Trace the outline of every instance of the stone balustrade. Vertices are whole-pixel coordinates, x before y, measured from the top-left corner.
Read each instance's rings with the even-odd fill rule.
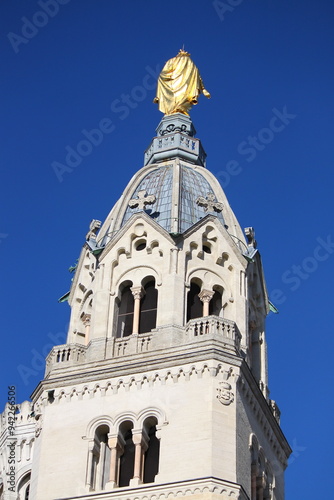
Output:
[[[203,317],[190,320],[186,326],[186,331],[190,337],[197,337],[210,335],[215,337],[239,351],[240,347],[241,336],[237,328],[235,323],[229,320],[212,315],[212,316]]]
[[[217,316],[207,316],[191,320],[183,327],[170,326],[160,327],[148,333],[136,334],[120,338],[98,339],[92,340],[88,346],[77,344],[66,344],[53,347],[46,360],[46,376],[52,369],[75,366],[79,364],[94,362],[131,355],[142,355],[156,351],[181,346],[197,344],[202,341],[211,340],[219,341],[223,349],[234,354],[239,354],[241,336],[234,322]]]
[[[52,368],[59,364],[63,364],[67,366],[75,365],[79,363],[85,362],[87,347],[79,344],[65,344],[53,347],[46,359],[46,375],[50,372]]]

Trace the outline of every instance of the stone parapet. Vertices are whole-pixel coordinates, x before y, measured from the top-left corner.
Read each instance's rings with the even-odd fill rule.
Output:
[[[53,347],[46,360],[46,377],[54,370],[63,369],[98,362],[114,358],[137,355],[152,355],[176,347],[186,347],[188,352],[200,344],[216,341],[221,350],[229,354],[240,356],[240,346],[241,336],[234,322],[217,316],[208,316],[191,320],[183,327],[170,325],[158,328],[148,333],[136,334],[121,338],[97,339],[91,342],[87,347],[79,344],[67,344]]]
[[[129,487],[123,488],[116,488],[112,491],[105,492],[91,493],[79,496],[62,498],[57,500],[117,500],[157,500],[175,500],[181,498],[185,500],[250,500],[243,488],[237,484],[222,480],[217,478],[210,477],[173,483],[143,485],[133,488]]]

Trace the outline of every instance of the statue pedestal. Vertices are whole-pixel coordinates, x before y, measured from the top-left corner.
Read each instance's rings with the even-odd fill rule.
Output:
[[[205,167],[206,154],[203,148],[200,140],[194,137],[196,130],[190,118],[182,113],[176,113],[171,115],[165,115],[159,124],[156,130],[157,136],[153,138],[152,142],[145,152],[144,161],[144,166],[151,164],[178,157],[197,165]]]

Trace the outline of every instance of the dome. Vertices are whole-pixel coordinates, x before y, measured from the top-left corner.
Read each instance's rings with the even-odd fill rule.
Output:
[[[145,212],[152,220],[169,233],[173,235],[182,234],[195,224],[208,215],[214,215],[236,241],[244,242],[244,236],[221,186],[215,176],[206,169],[205,159],[206,155],[200,140],[193,136],[196,132],[190,118],[179,114],[164,116],[157,129],[157,133],[145,153],[144,162],[144,167],[137,172],[130,181],[123,194],[109,214],[102,227],[94,244],[99,248],[104,247],[131,218],[134,213]]]
[[[154,169],[145,176],[133,191],[131,199],[135,200],[140,198],[140,192],[144,192],[155,197],[155,202],[143,210],[169,233],[183,233],[189,228],[209,213],[215,213],[224,225],[224,219],[221,211],[217,212],[211,207],[205,206],[205,200],[208,195],[213,194],[213,189],[203,175],[190,166],[182,165],[177,168],[172,165],[166,165]],[[138,207],[132,208],[128,206],[124,214],[121,225],[122,227],[135,212],[139,211]],[[173,186],[179,185],[178,193],[174,193]],[[204,202],[204,206],[200,206],[198,201],[201,197]],[[173,209],[177,203],[178,209],[177,214]],[[172,203],[176,195],[177,199]]]

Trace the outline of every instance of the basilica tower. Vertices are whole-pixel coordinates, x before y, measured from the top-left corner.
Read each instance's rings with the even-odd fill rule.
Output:
[[[284,500],[284,472],[291,450],[280,428],[278,406],[269,398],[265,326],[269,304],[260,256],[252,227],[242,231],[219,183],[206,167],[206,154],[186,110],[179,104],[177,109],[163,117],[145,154],[144,165],[133,177],[103,223],[93,219],[82,249],[68,298],[71,314],[67,343],[53,348],[47,358],[45,377],[32,395],[38,431],[35,441],[30,493],[33,500],[82,499],[148,500],[181,498],[192,499]]]

